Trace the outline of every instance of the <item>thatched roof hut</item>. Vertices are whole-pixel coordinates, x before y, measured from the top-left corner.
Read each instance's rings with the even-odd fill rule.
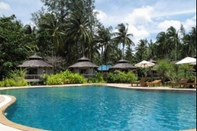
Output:
[[[31,56],[30,55],[29,60],[24,61],[22,64],[17,66],[18,67],[27,69],[27,73],[25,77],[26,80],[30,82],[39,82],[43,80],[41,76],[45,74],[50,74],[54,71],[52,70],[53,66],[49,64],[44,61],[43,62],[43,58],[35,54]]]
[[[72,69],[72,72],[76,73],[80,73],[81,74],[85,77],[87,78],[92,77],[94,76],[98,67],[98,66],[91,62],[88,58],[84,57],[83,57],[79,59],[78,60],[78,61],[74,64],[68,67],[71,71]]]
[[[68,67],[69,68],[98,68],[98,66],[91,62],[89,61],[91,60],[85,57],[81,57],[83,58],[78,59],[78,61],[74,64]]]
[[[110,66],[110,70],[117,70],[115,69],[120,70],[128,70],[126,71],[133,69],[137,68],[136,67],[130,64],[129,64],[127,60],[122,59],[118,61],[117,64],[116,64],[111,67]]]
[[[49,64],[44,61],[43,62],[43,58],[35,54],[31,56],[30,55],[29,60],[25,61],[20,65],[18,65],[18,67],[27,68],[35,68],[44,67],[42,68],[47,67],[52,68],[53,66]]]

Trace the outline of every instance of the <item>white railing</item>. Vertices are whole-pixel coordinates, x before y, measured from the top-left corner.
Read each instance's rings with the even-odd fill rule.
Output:
[[[82,75],[86,78],[93,77],[96,75],[94,74],[80,74]]]
[[[25,79],[42,79],[41,75],[42,76],[41,74],[27,74],[26,76],[25,74]]]

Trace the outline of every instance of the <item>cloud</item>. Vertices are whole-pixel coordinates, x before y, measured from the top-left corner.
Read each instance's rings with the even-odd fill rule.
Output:
[[[146,9],[150,10],[150,8],[143,7],[141,8],[140,9],[135,11],[135,13],[132,13],[129,15],[132,16],[131,14],[133,14],[134,20],[135,18],[137,23],[135,26],[132,21],[129,21],[131,20],[126,18],[129,16],[113,16],[107,15],[105,12],[97,10],[94,10],[98,12],[97,17],[101,23],[103,23],[106,27],[106,25],[113,26],[113,25],[115,26],[113,31],[113,32],[117,32],[117,28],[116,30],[115,28],[119,23],[128,23],[128,33],[134,34],[133,35],[133,37],[131,37],[132,41],[136,44],[138,44],[138,42],[140,39],[144,39],[150,36],[149,32],[145,29],[147,28],[143,25],[142,24],[145,22],[145,23],[150,22],[151,22],[151,20],[149,16],[147,15],[143,16],[145,17],[144,19],[142,14],[140,17],[135,16],[137,15],[136,13],[140,13],[138,12],[144,13]],[[141,21],[141,25],[138,25],[139,24],[141,20],[145,20],[144,21],[143,23]],[[139,22],[137,22],[138,20]]]
[[[172,26],[177,30],[179,30],[181,26],[181,24],[182,24],[186,31],[187,32],[191,30],[191,26],[192,27],[196,26],[196,14],[195,16],[189,19],[185,19],[187,20],[180,22],[182,21],[174,20],[166,20],[161,22],[157,24],[156,30],[158,33],[162,31],[166,31],[170,26]]]
[[[169,0],[159,0],[161,1],[157,1],[153,6],[155,10],[153,15],[153,17],[158,17],[169,16],[180,15],[187,14],[196,13],[196,5],[194,0],[189,0],[186,2],[178,0],[173,0],[175,1]]]
[[[159,12],[155,13],[152,17],[160,17],[169,16],[178,15],[182,15],[186,14],[195,13],[196,11],[191,9],[189,10],[176,11],[172,12]]]
[[[145,39],[149,37],[150,35],[149,31],[147,30],[148,28],[147,29],[148,24],[153,22],[151,18],[151,13],[153,10],[154,9],[150,6],[142,6],[141,8],[137,8],[135,9],[124,18],[124,23],[128,23],[129,27],[128,25],[128,32],[133,34],[132,40],[135,44],[136,45],[137,45],[139,40],[141,39]]]
[[[11,10],[10,5],[4,2],[0,2],[0,13],[2,13],[2,12]]]
[[[132,13],[128,14],[128,15],[125,19],[125,21],[133,25],[137,25],[135,24],[141,25],[148,24],[146,23],[152,22],[151,17],[151,13],[153,10],[154,9],[150,6],[142,6],[144,7],[134,9]]]
[[[106,21],[107,15],[107,14],[102,11],[98,10],[95,10],[95,12],[98,12],[97,17],[99,20],[103,22],[105,19]]]
[[[145,26],[138,26],[138,27],[131,25],[129,25],[128,28],[128,33],[134,34],[132,35],[134,36],[130,39],[136,44],[134,45],[137,45],[139,40],[142,39],[147,39],[145,38],[149,37],[150,34],[147,30]]]
[[[120,17],[121,16],[109,15],[108,14],[100,10],[94,10],[99,13],[97,15],[98,20],[102,23],[107,27],[108,26],[113,26],[114,27],[121,23],[122,23],[122,16]]]
[[[158,30],[165,31],[171,26],[172,26],[176,29],[180,29],[181,25],[181,22],[176,20],[166,20],[164,21],[159,23],[158,26]],[[159,33],[159,32],[158,31],[158,33]]]
[[[190,19],[188,19],[184,22],[183,23],[184,27],[187,33],[188,32],[190,31],[192,27],[196,26],[196,15]]]

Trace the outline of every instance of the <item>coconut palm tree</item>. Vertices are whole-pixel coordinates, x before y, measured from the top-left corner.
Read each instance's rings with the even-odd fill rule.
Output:
[[[136,56],[137,60],[141,61],[146,59],[147,57],[147,46],[148,42],[147,39],[141,39],[139,42],[138,48],[137,46],[136,49]]]
[[[56,13],[53,12],[51,13],[44,14],[46,15],[42,17],[42,21],[39,25],[39,30],[40,32],[43,31],[47,32],[50,36],[51,38],[51,43],[56,50],[56,52],[57,52],[62,49],[63,45],[64,47],[64,42],[63,38],[65,35],[64,31],[62,29],[64,25],[58,22],[56,18]]]
[[[67,24],[65,26],[65,31],[69,37],[69,39],[71,39],[77,42],[75,43],[80,47],[81,47],[83,55],[84,55],[85,47],[89,47],[88,46],[92,40],[92,35],[91,35],[89,27],[90,27],[90,22],[88,18],[84,15],[82,11],[78,10],[76,12],[72,12],[66,22]],[[78,52],[80,52],[79,49],[81,48],[78,48]]]
[[[192,29],[188,34],[184,35],[183,40],[183,50],[182,54],[183,54],[185,55],[181,57],[190,56],[195,56],[196,54],[196,28],[194,27],[192,27]]]
[[[25,46],[27,50],[28,51],[32,53],[36,53],[39,49],[37,45],[37,40],[36,35],[37,37],[37,31],[35,26],[32,26],[28,24],[29,25],[25,25],[24,28],[26,36],[26,39],[25,40],[27,44]]]
[[[158,34],[156,37],[156,42],[154,42],[158,45],[157,50],[157,57],[164,59],[165,57],[165,59],[169,59],[170,55],[169,57],[170,48],[168,44],[168,39],[167,34],[163,31],[159,33]]]
[[[170,55],[174,56],[174,60],[177,60],[178,56],[179,58],[179,54],[178,50],[180,50],[180,41],[179,37],[178,32],[175,28],[171,26],[171,27],[167,29],[167,34],[166,32],[168,39],[168,43],[170,44],[169,48],[171,48],[171,52],[172,54]]]
[[[104,57],[101,58],[104,59],[104,63],[107,64],[107,59],[108,55],[112,50],[114,45],[112,43],[112,38],[113,34],[111,33],[112,29],[112,27],[110,27],[106,28],[102,26],[103,27],[100,27],[97,33],[99,34],[95,36],[96,40],[102,49],[102,52],[101,53]]]
[[[122,49],[122,59],[124,56],[124,51],[125,45],[129,46],[127,45],[133,45],[134,47],[134,42],[132,41],[130,37],[134,36],[132,35],[134,34],[128,33],[128,24],[126,24],[126,26],[122,23],[120,24],[118,24],[117,28],[118,30],[119,31],[114,33],[115,37],[114,39],[118,44],[122,44],[123,48]]]

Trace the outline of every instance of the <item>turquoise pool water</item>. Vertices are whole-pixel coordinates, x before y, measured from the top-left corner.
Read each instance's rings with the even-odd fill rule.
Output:
[[[169,131],[189,129],[196,128],[196,92],[184,92],[186,93],[175,91],[153,91],[131,90],[121,89],[102,86],[84,86],[80,87],[52,88],[35,88],[15,90],[10,90],[0,91],[1,94],[5,94],[14,95],[18,101],[8,108],[5,112],[7,118],[12,121],[25,125],[38,128],[55,131],[135,131],[139,130],[148,131]]]

